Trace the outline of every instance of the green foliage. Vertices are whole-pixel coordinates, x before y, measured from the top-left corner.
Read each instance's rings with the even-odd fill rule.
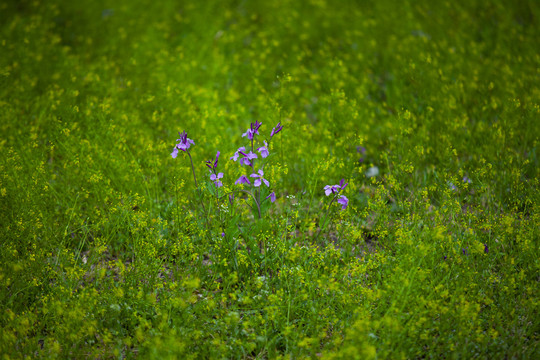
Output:
[[[540,220],[538,137],[540,133],[540,8],[537,1],[463,1],[440,3],[429,1],[124,1],[36,1],[1,2],[0,7],[0,324],[0,353],[5,358],[360,358],[536,358],[540,356],[538,276],[540,270],[538,237]],[[240,136],[254,120],[262,121],[262,139],[281,121],[284,130],[272,140],[264,172],[278,200],[261,202],[261,220],[252,198],[239,191],[231,204],[226,197],[242,170],[229,157],[247,141]],[[178,132],[184,129],[195,142],[190,152],[201,188],[195,187],[190,161],[183,152],[174,160],[170,155]],[[347,210],[324,196],[323,188],[344,178],[350,182],[344,193],[350,200]],[[221,150],[220,168],[225,186],[217,191],[203,163],[212,158]]]

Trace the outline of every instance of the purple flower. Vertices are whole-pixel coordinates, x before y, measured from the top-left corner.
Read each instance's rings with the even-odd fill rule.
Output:
[[[211,170],[216,168],[218,163],[219,155],[220,157],[220,153],[218,150],[216,156],[215,160],[212,165],[212,160],[210,160],[206,161],[206,166]]]
[[[236,184],[246,184],[251,185],[251,183],[247,177],[248,176],[243,175],[239,177],[235,183]]]
[[[241,151],[238,151],[245,157],[240,159],[240,164],[250,166],[251,164],[250,160],[258,158],[257,157],[257,155],[251,151],[247,154]]]
[[[325,195],[328,196],[332,193],[334,194],[338,192],[340,188],[340,186],[339,185],[335,185],[329,186],[331,185],[327,185],[324,187],[325,193]]]
[[[273,192],[269,194],[266,198],[266,199],[270,198],[272,203],[275,202],[276,198],[275,193]]]
[[[462,181],[470,184],[472,182],[471,179],[466,176],[464,176],[462,180]]]
[[[489,249],[487,244],[484,244],[485,247],[484,250],[486,254],[489,253]]]
[[[221,187],[223,185],[221,181],[218,179],[221,179],[223,177],[223,173],[218,173],[217,175],[213,173],[210,175],[210,179],[215,182],[216,187]]]
[[[342,210],[346,209],[349,201],[346,196],[342,195],[338,198],[337,202],[341,204],[342,204]]]
[[[175,145],[175,146],[171,154],[172,158],[176,158],[178,153],[178,150],[186,151],[190,148],[191,144],[195,144],[193,140],[187,138],[187,133],[184,131],[183,133],[179,133],[180,138],[175,141],[180,142]]]
[[[342,178],[339,185],[326,185],[324,188],[326,197],[327,195],[328,197],[331,193],[334,194],[335,194],[339,192],[347,187],[348,183],[343,184],[345,180],[343,179]]]
[[[239,148],[230,159],[234,161],[237,161],[240,153],[242,153],[246,151],[245,146],[244,148],[243,146]]]
[[[262,124],[262,122],[258,122],[257,119],[255,123],[251,123],[251,127],[255,133],[256,132],[258,135],[258,131]]]
[[[257,187],[259,187],[263,181],[265,183],[268,188],[269,186],[269,182],[265,179],[263,177],[264,174],[262,169],[260,169],[259,171],[258,169],[258,174],[251,174],[250,177],[258,178],[254,181],[254,186]]]
[[[255,134],[259,134],[258,131],[258,130],[262,124],[257,121],[255,123],[251,123],[250,128],[241,136],[243,137],[247,136],[250,140],[253,140]]]
[[[222,237],[225,237],[226,234],[223,232],[221,234]]]
[[[257,147],[257,151],[261,154],[262,158],[266,158],[269,154],[267,146],[268,146],[268,144],[265,140],[264,142],[265,144],[266,145],[258,148]]]
[[[243,132],[242,137],[245,137],[247,134],[247,137],[251,140],[253,140],[254,135],[253,130],[249,129],[244,133]]]
[[[282,127],[279,121],[278,123],[272,130],[271,135],[270,133],[270,138],[271,138],[282,130]]]

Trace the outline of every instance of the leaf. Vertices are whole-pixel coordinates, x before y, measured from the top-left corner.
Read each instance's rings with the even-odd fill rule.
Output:
[[[213,182],[209,181],[206,181],[205,183],[205,187],[208,192],[213,196],[215,197],[216,195],[216,188]]]

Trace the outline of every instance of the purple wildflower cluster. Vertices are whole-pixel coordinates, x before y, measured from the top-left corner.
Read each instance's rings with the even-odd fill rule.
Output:
[[[245,175],[241,175],[235,182],[236,185],[243,184],[251,186],[252,184],[249,178],[255,178],[252,185],[257,188],[264,184],[270,188],[270,184],[268,180],[264,178],[264,172],[262,167],[256,171],[254,164],[259,155],[263,159],[269,157],[268,142],[264,140],[264,146],[260,146],[256,150],[257,153],[253,152],[254,148],[253,143],[256,135],[260,135],[259,132],[262,122],[255,121],[255,123],[251,123],[249,129],[241,136],[246,137],[251,141],[251,148],[248,153],[245,146],[239,147],[230,159],[236,162],[239,160],[240,165],[250,167],[252,172],[249,176]],[[270,135],[270,139],[282,130],[282,126],[279,122],[272,130]],[[274,191],[265,198],[274,202],[276,198]]]
[[[251,167],[251,175],[241,175],[235,182],[236,185],[248,185],[260,189],[263,184],[270,188],[270,182],[264,178],[263,166],[259,169],[255,170],[255,161],[260,156],[263,160],[269,156],[269,141],[283,129],[280,122],[273,128],[268,141],[263,141],[264,145],[254,149],[254,140],[256,135],[260,135],[259,132],[262,122],[256,121],[250,124],[250,128],[241,136],[246,137],[251,141],[251,149],[247,150],[245,146],[239,147],[230,159],[236,162],[238,159],[241,166]],[[215,159],[206,161],[206,165],[209,170],[209,177],[217,188],[224,186],[221,180],[225,174],[217,170],[219,160],[220,152],[217,151]],[[179,138],[171,154],[172,158],[177,158],[179,150],[187,152],[191,159],[189,151],[190,146],[195,144],[193,140],[189,139],[186,132],[179,133]],[[271,192],[266,198],[274,202],[276,199],[275,193]],[[234,195],[230,194],[229,198],[234,200]],[[252,182],[249,178],[253,178]]]
[[[255,121],[242,135],[242,137],[247,137],[250,142],[249,146],[242,146],[237,149],[229,159],[239,163],[241,167],[245,167],[244,174],[240,175],[234,183],[239,186],[246,185],[251,188],[238,188],[225,194],[219,192],[223,185],[222,181],[224,174],[218,170],[220,151],[217,151],[215,158],[207,161],[205,163],[209,170],[209,178],[217,189],[210,187],[208,189],[216,198],[219,203],[223,197],[227,196],[232,207],[237,192],[243,192],[251,196],[257,208],[259,219],[261,218],[261,198],[264,186],[271,189],[271,184],[265,177],[264,169],[265,159],[270,156],[269,143],[275,135],[282,131],[283,127],[280,122],[273,128],[268,139],[263,140],[259,147],[255,147],[255,141],[263,122]],[[326,227],[329,210],[334,201],[340,204],[343,211],[347,208],[349,201],[347,197],[341,194],[349,184],[345,183],[345,179],[341,179],[340,183],[335,185],[325,185],[324,190],[326,196],[333,195],[320,229],[316,237],[318,237],[322,228]],[[196,178],[193,160],[189,151],[190,146],[195,144],[193,140],[189,139],[185,131],[181,133],[171,154],[172,158],[177,158],[179,150],[186,152],[190,159],[196,188],[200,190]],[[276,199],[276,192],[271,192],[264,200],[269,200],[273,203]],[[201,197],[201,205],[204,211],[204,204]],[[222,237],[226,236],[225,232],[221,232]],[[265,191],[264,194],[269,193]]]
[[[344,183],[344,179],[341,179],[340,184],[338,185],[327,185],[324,187],[325,195],[328,196],[331,194],[334,194],[334,199],[338,198],[337,199],[337,202],[342,205],[342,210],[346,209],[348,205],[349,200],[348,199],[345,195],[339,195],[339,193],[347,187],[348,183]]]

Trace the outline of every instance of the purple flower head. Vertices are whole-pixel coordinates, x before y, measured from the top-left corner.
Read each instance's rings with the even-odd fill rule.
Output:
[[[341,190],[345,189],[347,187],[348,183],[345,183],[345,185],[343,185],[344,181],[344,179],[341,179],[339,186]]]
[[[187,138],[187,133],[184,131],[183,133],[179,133],[180,138],[176,140],[178,142],[175,146],[171,154],[172,158],[176,158],[178,153],[178,150],[187,151],[190,147],[190,146],[195,144],[193,140]]]
[[[206,166],[211,170],[215,169],[217,167],[218,161],[220,154],[220,153],[218,150],[216,156],[215,161],[210,160],[206,161]]]
[[[258,148],[257,147],[257,151],[261,154],[262,158],[266,158],[269,154],[267,146],[268,146],[268,144],[265,140],[264,142],[265,144],[266,145]]]
[[[342,195],[338,198],[337,202],[341,204],[342,204],[342,210],[346,209],[349,201],[347,197],[343,195]]]
[[[265,183],[268,188],[269,186],[269,182],[265,179],[263,177],[264,174],[262,169],[260,169],[259,171],[258,169],[258,174],[251,174],[250,177],[258,178],[254,181],[254,186],[257,187],[259,187],[263,181]]]
[[[244,148],[243,146],[239,148],[230,159],[234,161],[237,161],[240,153],[242,153],[246,151],[245,146]]]
[[[213,183],[217,186],[215,187],[221,187],[223,185],[221,181],[218,179],[221,179],[223,177],[223,173],[218,173],[217,175],[213,173],[210,175],[210,179],[215,182]]]
[[[255,123],[251,123],[251,128],[254,132],[258,134],[258,130],[262,124],[262,122],[258,122],[257,119]]]
[[[250,160],[258,158],[257,157],[257,155],[251,151],[247,154],[241,151],[238,151],[245,157],[241,159],[240,160],[240,164],[243,165],[251,166],[251,164]]]
[[[269,194],[266,198],[266,199],[270,198],[272,203],[275,202],[276,198],[275,193],[273,192]]]
[[[281,125],[279,121],[278,123],[272,130],[271,135],[270,133],[270,138],[271,138],[282,130],[283,127]]]
[[[253,140],[254,135],[252,130],[250,129],[249,129],[244,133],[242,134],[242,138],[243,137],[247,136],[250,140]]]
[[[258,131],[258,130],[262,124],[262,121],[260,124],[257,120],[255,123],[251,123],[250,128],[241,136],[243,137],[247,136],[250,140],[253,140],[255,134],[259,134]]]
[[[222,237],[225,237],[226,234],[223,232],[221,234]]]
[[[466,176],[464,176],[462,180],[462,181],[470,184],[472,182],[471,179]]]
[[[251,185],[251,183],[247,177],[246,175],[243,175],[239,177],[235,183],[236,184],[246,184]]]
[[[325,193],[325,195],[328,196],[332,193],[333,194],[337,193],[339,191],[340,187],[339,185],[327,185],[324,187]]]
[[[484,250],[486,254],[489,253],[489,249],[487,244],[484,244],[485,247]]]

